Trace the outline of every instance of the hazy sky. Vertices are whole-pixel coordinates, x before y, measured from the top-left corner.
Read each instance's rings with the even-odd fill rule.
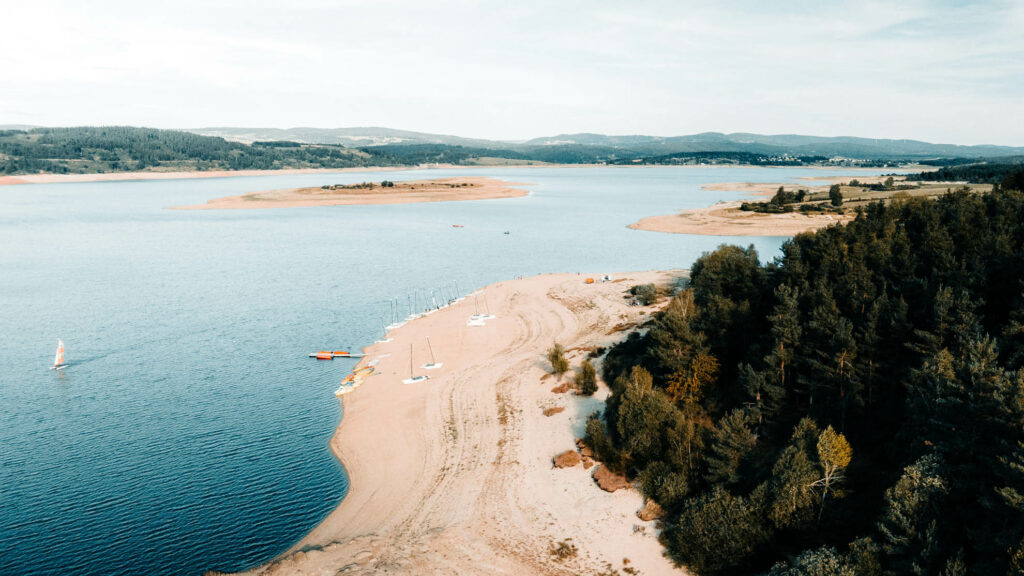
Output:
[[[708,131],[892,137],[967,144],[988,143],[1024,145],[1024,1],[994,2],[915,1],[888,2],[766,1],[569,2],[520,0],[511,2],[302,0],[114,2],[0,0],[0,124],[82,125],[125,124],[170,128],[210,126],[379,126],[489,138],[518,139],[569,132],[674,135]]]

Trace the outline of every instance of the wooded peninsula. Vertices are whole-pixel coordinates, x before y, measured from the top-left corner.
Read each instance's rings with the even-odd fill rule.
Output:
[[[605,410],[588,420],[586,441],[601,461],[633,481],[665,511],[662,539],[673,559],[702,575],[746,574],[799,575],[967,574],[1014,575],[1024,572],[1024,279],[1024,196],[1017,180],[1003,178],[1004,185],[983,194],[955,190],[936,199],[902,198],[860,206],[852,222],[797,236],[785,244],[782,256],[762,266],[753,247],[724,246],[703,256],[692,266],[692,279],[646,327],[607,353],[602,372],[612,391]]]

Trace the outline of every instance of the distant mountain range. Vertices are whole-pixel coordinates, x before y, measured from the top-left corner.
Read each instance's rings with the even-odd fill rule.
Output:
[[[617,151],[619,157],[661,156],[682,153],[719,152],[737,152],[776,156],[786,155],[802,157],[811,156],[882,159],[895,158],[989,158],[1024,154],[1024,147],[986,145],[968,146],[931,143],[913,140],[875,139],[852,137],[824,137],[800,135],[763,135],[747,133],[726,134],[713,132],[671,137],[640,135],[616,136],[590,133],[564,134],[521,141],[508,141],[477,139],[376,127],[323,129],[319,128],[243,128],[211,127],[185,130],[196,134],[221,137],[230,140],[249,143],[257,141],[290,141],[311,144],[332,144],[354,147],[394,145],[436,144],[517,151],[529,151],[541,146],[568,146]]]
[[[706,133],[672,137],[637,135],[565,134],[522,141],[495,141],[381,128],[290,128],[203,128],[184,131],[118,126],[49,128],[20,125],[0,125],[0,174],[120,172],[146,170],[219,170],[305,168],[341,168],[365,166],[578,164],[659,165],[853,166],[886,168],[925,163],[941,167],[976,166],[963,173],[991,179],[1020,164],[1024,147],[947,145],[908,140],[886,140],[846,137]]]

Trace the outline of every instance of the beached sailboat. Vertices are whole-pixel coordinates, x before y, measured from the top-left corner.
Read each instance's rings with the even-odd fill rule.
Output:
[[[65,360],[65,348],[62,340],[58,339],[58,346],[56,352],[53,366],[50,367],[51,370],[60,370],[64,368],[68,365]]]
[[[437,362],[433,352],[432,347],[430,343],[429,337],[426,337],[428,348],[430,352],[431,358],[431,362],[423,365],[422,368],[428,370],[440,368],[444,365],[441,363]]]
[[[467,326],[484,326],[486,321],[496,318],[494,315],[490,314],[489,307],[486,297],[484,301],[485,305],[486,313],[479,313],[479,297],[478,295],[479,291],[473,293],[475,300],[475,306],[476,312],[472,314],[467,322]]]
[[[382,318],[381,323],[382,335],[380,339],[376,340],[375,343],[388,343],[393,341],[393,339],[387,336],[387,325],[386,327]]]
[[[425,381],[430,377],[426,375],[415,376],[413,366],[412,350],[413,346],[410,343],[410,377],[402,380],[402,384],[413,384]]]

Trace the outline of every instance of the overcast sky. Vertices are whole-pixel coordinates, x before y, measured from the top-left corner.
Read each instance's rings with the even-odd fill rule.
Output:
[[[517,139],[571,132],[672,135],[711,131],[911,138],[943,143],[1024,145],[1024,2],[903,1],[899,2],[753,1],[683,2],[515,1],[511,2],[303,0],[112,2],[0,0],[0,124],[81,125],[124,124],[171,128],[211,126],[314,127],[378,126],[497,139]]]

